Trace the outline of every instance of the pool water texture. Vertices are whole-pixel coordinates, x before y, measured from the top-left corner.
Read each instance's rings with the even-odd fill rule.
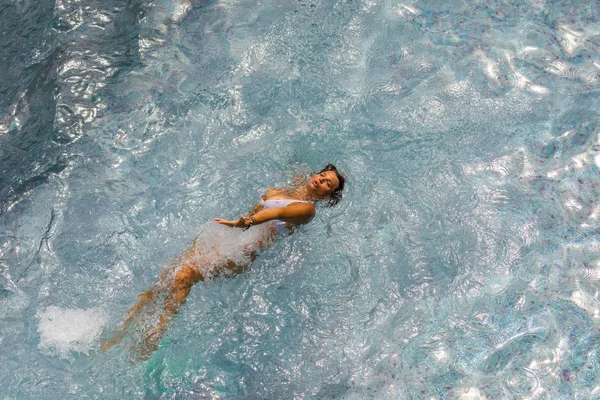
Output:
[[[11,399],[600,399],[600,3],[593,0],[344,1],[128,0],[6,1],[0,5],[2,60],[0,84],[0,398]],[[268,186],[283,186],[295,176],[319,169],[332,161],[349,179],[342,203],[332,208],[319,207],[315,220],[262,252],[249,270],[237,276],[198,283],[150,360],[131,364],[122,346],[101,353],[98,343],[121,321],[136,297],[153,283],[162,269],[199,235],[210,241],[218,231],[221,245],[235,253],[237,240],[211,223],[213,217],[233,218],[249,210]]]

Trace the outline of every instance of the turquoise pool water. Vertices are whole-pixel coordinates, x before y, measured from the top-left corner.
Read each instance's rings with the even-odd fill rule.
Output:
[[[0,392],[3,399],[168,399],[427,399],[600,398],[600,201],[600,104],[600,3],[593,1],[259,1],[129,1],[59,0],[55,1],[5,1],[0,7],[3,55],[0,84]],[[162,266],[188,247],[196,235],[213,236],[212,218],[244,214],[267,186],[285,185],[294,175],[315,170],[333,161],[349,180],[344,199],[338,207],[319,209],[315,221],[263,252],[245,274],[198,284],[150,361],[131,365],[122,347],[99,352],[99,339],[117,325],[139,294],[154,282]]]

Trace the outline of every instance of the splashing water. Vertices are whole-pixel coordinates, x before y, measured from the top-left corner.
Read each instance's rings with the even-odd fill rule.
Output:
[[[64,358],[68,358],[71,352],[76,352],[88,354],[94,348],[97,341],[99,339],[102,327],[107,321],[107,317],[106,313],[100,310],[62,309],[55,306],[51,306],[37,314],[39,319],[38,330],[40,336],[39,345],[41,351],[48,354],[56,354]]]

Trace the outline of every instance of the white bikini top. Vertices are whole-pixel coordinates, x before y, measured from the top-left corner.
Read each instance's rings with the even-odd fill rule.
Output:
[[[312,203],[311,201],[307,201],[294,199],[269,199],[267,200],[261,200],[260,204],[261,203],[264,209],[277,208],[283,208],[293,203]],[[270,221],[278,234],[286,228],[287,224],[285,221],[275,219]]]
[[[271,199],[267,200],[262,200],[261,203],[264,209],[277,208],[282,208],[287,206],[293,203],[312,203],[309,201],[300,200],[292,199]]]

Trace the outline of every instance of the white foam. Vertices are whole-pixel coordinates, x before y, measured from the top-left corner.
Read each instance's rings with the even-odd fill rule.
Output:
[[[67,358],[70,352],[88,353],[96,342],[101,333],[102,327],[107,321],[107,316],[105,312],[97,309],[62,309],[55,306],[51,306],[37,313],[39,320],[38,330],[40,337],[39,347],[41,351],[47,354],[55,354],[62,358]]]
[[[267,241],[269,236],[269,228],[270,224],[264,224],[245,230],[237,228],[230,228],[212,221],[209,221],[201,226],[192,251],[175,265],[177,267],[184,265],[188,262],[192,262],[200,268],[205,277],[209,277],[216,273],[226,273],[227,271],[223,268],[228,262],[232,262],[240,266],[245,266],[251,264],[251,253],[259,248],[259,243]],[[176,268],[171,271],[175,272],[179,269]]]

